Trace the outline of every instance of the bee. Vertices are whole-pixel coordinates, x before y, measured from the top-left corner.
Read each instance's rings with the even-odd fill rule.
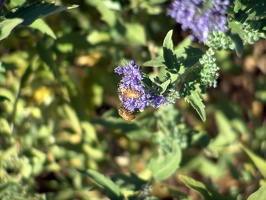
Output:
[[[142,94],[138,91],[133,90],[129,89],[121,89],[119,92],[123,98],[139,98],[141,95]]]
[[[133,112],[128,111],[123,105],[121,105],[116,109],[118,109],[118,113],[123,119],[127,121],[130,121],[136,118],[135,117],[132,113]]]

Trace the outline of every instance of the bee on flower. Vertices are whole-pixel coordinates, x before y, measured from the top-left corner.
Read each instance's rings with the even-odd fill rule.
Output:
[[[116,109],[118,109],[118,113],[123,119],[127,121],[131,121],[131,120],[135,119],[135,117],[132,112],[128,111],[123,105],[121,105]]]
[[[124,66],[118,66],[114,71],[120,75],[123,75],[122,79],[118,85],[118,93],[120,101],[122,106],[118,106],[118,112],[121,117],[131,119],[135,115],[131,114],[135,111],[143,111],[146,107],[151,106],[158,108],[162,104],[167,104],[165,96],[157,94],[149,91],[154,91],[149,88],[143,83],[143,77],[141,72],[137,64],[132,60]]]
[[[137,91],[129,89],[122,88],[121,90],[118,90],[118,94],[124,98],[139,98],[141,95],[140,91]]]

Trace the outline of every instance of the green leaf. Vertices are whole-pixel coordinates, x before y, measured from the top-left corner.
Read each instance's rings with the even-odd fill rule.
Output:
[[[160,67],[165,66],[164,61],[164,60],[163,56],[159,56],[155,58],[142,64],[142,66],[147,67]]]
[[[266,184],[263,185],[255,192],[250,195],[247,200],[265,200],[266,194]]]
[[[114,184],[115,183],[101,174],[93,170],[87,169],[89,170],[83,171],[85,170],[77,170],[80,172],[90,177],[105,193],[110,199],[122,200],[123,199],[122,195],[118,186]]]
[[[239,23],[235,21],[231,21],[228,23],[228,27],[231,29],[231,33],[233,34],[237,34],[241,37],[243,37],[245,33],[243,30],[243,29],[240,23]]]
[[[243,46],[243,41],[240,37],[239,35],[235,34],[229,36],[231,37],[231,38],[234,43],[236,48],[236,52],[239,58],[240,57],[241,57],[243,52],[244,44]]]
[[[179,178],[186,186],[195,190],[203,196],[205,200],[223,200],[230,199],[221,195],[217,192],[211,188],[209,187],[208,187],[201,182],[195,180],[191,178],[184,175],[178,175]]]
[[[95,45],[105,42],[109,42],[111,41],[111,37],[110,37],[109,33],[96,30],[94,30],[87,36],[87,40],[90,44]]]
[[[170,30],[167,34],[164,40],[163,45],[163,56],[161,56],[161,55],[151,60],[144,63],[143,62],[143,66],[161,67],[163,66],[163,67],[165,66],[171,69],[175,67],[177,70],[177,71],[179,70],[179,66],[177,60],[177,58],[173,50],[173,45],[172,38],[173,30]]]
[[[173,147],[172,152],[171,152],[164,156],[164,155],[158,156],[160,157],[156,159],[152,158],[149,163],[148,166],[148,167],[152,172],[154,178],[158,181],[165,179],[172,175],[179,167],[179,165],[181,161],[181,151],[179,147],[176,143],[173,143]]]
[[[137,23],[130,23],[125,25],[126,31],[126,38],[128,42],[130,42],[131,45],[144,45],[146,41],[146,37],[144,27],[141,25]]]
[[[106,22],[109,26],[114,26],[116,23],[116,17],[115,12],[108,8],[104,2],[103,1],[95,0],[86,0],[86,2],[90,5],[95,7],[101,15],[101,19]]]
[[[186,49],[190,47],[192,42],[190,38],[191,37],[187,37],[184,39],[175,47],[174,52],[175,53],[177,57],[181,57],[183,56]]]
[[[161,96],[163,93],[164,93],[171,82],[171,79],[169,79],[167,80],[160,85],[160,86],[162,89],[160,93]]]
[[[235,21],[230,21],[228,25],[231,30],[231,33],[229,35],[232,40],[234,43],[236,48],[236,52],[239,57],[242,55],[243,51],[243,42],[242,38],[244,38],[244,36],[245,32],[244,32],[242,27],[240,23],[238,23]]]
[[[200,95],[197,91],[195,91],[191,90],[189,95],[188,95],[184,98],[186,102],[190,103],[197,112],[201,118],[204,123],[206,120],[205,106],[202,101],[202,99]]]
[[[27,26],[31,24],[36,20],[39,18],[47,17],[47,16],[69,9],[76,8],[77,6],[68,7],[60,6],[55,6],[54,4],[38,3],[40,4],[34,3],[28,6],[18,8],[15,12],[9,12],[6,16],[6,18],[22,18],[23,20],[24,21],[20,24]]]
[[[266,5],[264,0],[254,1],[256,0],[250,0],[248,1],[236,1],[234,11],[237,12],[236,15],[236,19],[239,21],[244,22],[250,20],[255,20],[261,18],[263,18],[265,15]]]
[[[266,179],[266,161],[260,157],[258,156],[242,144],[240,142],[240,146],[246,153],[254,163],[255,165],[258,169],[264,178]]]
[[[23,19],[15,18],[13,19],[5,19],[4,21],[0,22],[0,41],[9,36],[10,32],[18,25],[22,23]]]
[[[206,53],[201,50],[202,49],[191,47],[187,47],[184,52],[185,56],[185,61],[183,63],[184,65],[189,67],[194,66],[197,62],[198,64],[199,59],[203,57],[202,56]]]
[[[30,26],[32,28],[34,28],[45,34],[46,34],[54,39],[56,39],[56,36],[51,28],[46,24],[44,20],[40,19],[37,19],[37,20],[33,22]]]
[[[170,30],[167,34],[165,38],[164,37],[163,46],[164,47],[168,49],[173,51],[173,45],[172,38],[173,30]]]
[[[164,40],[163,45],[163,50],[164,64],[170,69],[175,67],[178,68],[177,71],[179,71],[179,70],[177,63],[177,58],[173,50],[173,45],[172,38],[173,30],[170,30],[167,34]]]

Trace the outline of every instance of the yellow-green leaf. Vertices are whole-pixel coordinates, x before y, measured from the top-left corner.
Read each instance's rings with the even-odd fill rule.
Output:
[[[258,169],[264,178],[266,178],[266,161],[261,158],[254,153],[242,144],[240,144],[240,146],[247,154],[254,163],[255,165]]]
[[[10,33],[15,27],[23,22],[23,19],[18,18],[14,18],[12,19],[5,19],[4,21],[0,22],[0,40],[2,40],[7,37],[8,37]]]

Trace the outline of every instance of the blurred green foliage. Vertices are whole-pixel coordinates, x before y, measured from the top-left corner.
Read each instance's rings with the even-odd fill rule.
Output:
[[[193,58],[199,59],[207,48],[186,39],[186,35],[165,13],[166,0],[57,0],[55,5],[50,1],[9,0],[3,4],[0,26],[0,160],[0,198],[5,200],[22,199],[106,199],[106,195],[112,199],[201,199],[200,193],[205,199],[248,199],[257,199],[265,193],[266,110],[265,47],[266,42],[262,39],[253,44],[244,43],[236,48],[239,58],[234,52],[222,50],[216,52],[215,57],[220,70],[220,76],[216,89],[207,90],[204,96],[194,92],[186,100],[193,104],[193,100],[205,102],[197,111],[205,122],[201,121],[194,109],[181,99],[175,105],[163,106],[156,110],[149,109],[137,114],[137,119],[130,123],[124,121],[117,113],[116,107],[120,104],[117,94],[117,84],[120,78],[112,72],[116,66],[122,64],[126,60],[134,59],[139,65],[150,66],[151,62],[159,64],[161,55],[168,56],[162,45],[171,48],[180,59],[180,70],[184,70],[188,58],[191,67],[196,61],[189,57],[190,50],[180,51],[180,47],[189,47],[198,52]],[[260,19],[265,15],[260,8],[259,19],[239,17],[239,21],[246,21],[245,31],[250,28],[248,19],[261,22],[260,31],[265,29],[264,22]],[[147,68],[143,69],[151,77],[166,75],[164,69],[159,67]],[[253,9],[247,4],[237,1],[235,9],[242,12],[247,11],[254,14]],[[170,29],[173,29],[172,37],[165,37]],[[243,30],[235,29],[244,37]],[[199,194],[190,191],[195,189]]]

